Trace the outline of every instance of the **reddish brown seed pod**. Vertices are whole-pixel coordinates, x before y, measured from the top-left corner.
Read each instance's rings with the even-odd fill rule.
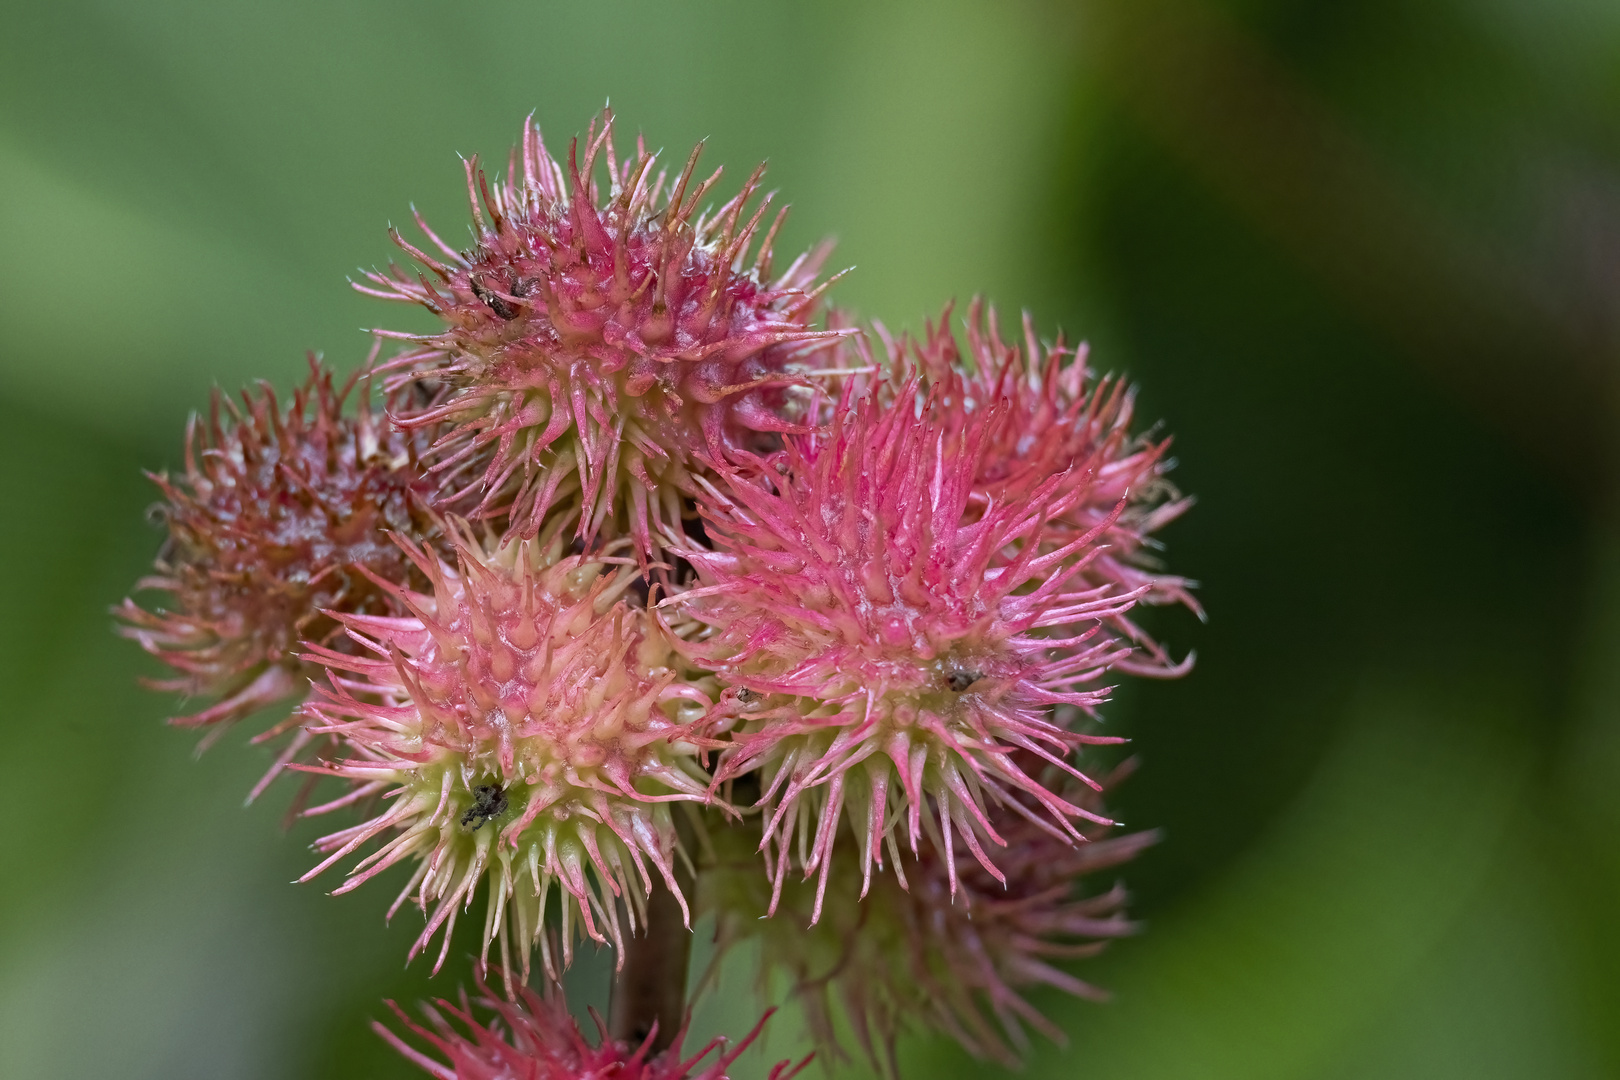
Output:
[[[166,594],[162,602],[143,607],[128,598],[116,609],[122,632],[175,671],[174,677],[149,681],[152,688],[212,699],[208,705],[170,720],[180,726],[210,730],[205,743],[248,714],[306,693],[316,669],[297,658],[300,641],[330,641],[342,648],[334,612],[382,614],[391,610],[387,594],[367,575],[406,582],[414,571],[388,532],[421,537],[433,529],[420,500],[427,490],[410,436],[381,423],[365,404],[345,414],[357,377],[338,387],[330,371],[311,355],[309,377],[284,407],[268,384],[242,393],[240,403],[215,392],[207,418],[193,417],[187,432],[183,473],[151,476],[165,497],[158,509],[169,530],[153,574],[137,582],[137,589]],[[278,765],[300,754],[309,737],[298,731]],[[298,725],[291,717],[258,736],[262,739],[284,734]]]

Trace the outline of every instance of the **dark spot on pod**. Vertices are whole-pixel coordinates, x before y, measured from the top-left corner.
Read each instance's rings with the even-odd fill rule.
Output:
[[[473,293],[500,318],[510,321],[517,317],[517,311],[511,305],[498,295],[486,287],[478,277],[472,277],[468,280]]]
[[[473,803],[460,817],[460,825],[471,826],[472,831],[476,831],[487,821],[504,812],[508,806],[508,800],[502,786],[491,784],[477,786],[473,790]]]
[[[946,683],[950,690],[959,693],[965,691],[976,682],[983,678],[983,674],[977,671],[962,669],[956,669],[949,672],[946,677]]]

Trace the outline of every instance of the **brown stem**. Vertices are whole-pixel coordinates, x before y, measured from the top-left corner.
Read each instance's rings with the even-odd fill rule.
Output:
[[[622,965],[614,979],[609,1012],[609,1032],[611,1037],[638,1047],[657,1024],[657,1032],[652,1048],[654,1052],[667,1048],[680,1030],[685,1018],[685,992],[692,934],[685,924],[680,903],[663,882],[655,880],[647,905],[647,919],[641,935],[626,938]],[[688,898],[694,895],[692,876],[681,859],[677,859],[675,873],[678,886]]]

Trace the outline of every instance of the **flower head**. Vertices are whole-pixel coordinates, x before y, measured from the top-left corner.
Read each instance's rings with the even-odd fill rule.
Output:
[[[1030,314],[1023,315],[1023,343],[1003,341],[995,309],[974,298],[965,321],[966,351],[950,331],[951,308],[948,304],[937,323],[927,323],[923,339],[894,339],[879,329],[891,371],[920,370],[946,406],[940,417],[953,427],[948,438],[959,447],[983,440],[969,508],[1026,500],[1054,476],[1063,476],[1063,487],[1079,492],[1043,529],[1043,543],[1054,548],[1096,531],[1081,580],[1137,594],[1143,604],[1180,604],[1200,613],[1189,579],[1164,572],[1155,559],[1153,534],[1193,505],[1168,481],[1170,439],[1132,433],[1136,390],[1117,377],[1091,378],[1085,345],[1071,351],[1062,341],[1044,347],[1036,338]],[[1135,674],[1169,678],[1186,672],[1188,661],[1176,662],[1124,612],[1112,617],[1113,626],[1140,647],[1115,666]],[[867,347],[866,365],[875,365]]]
[[[722,951],[744,940],[758,940],[762,981],[779,972],[786,976],[806,1010],[813,1036],[829,1057],[840,1053],[834,1014],[835,1000],[869,1057],[894,1072],[894,1039],[906,1027],[937,1030],[954,1038],[974,1055],[1012,1064],[1027,1050],[1026,1023],[1060,1043],[1065,1037],[1019,991],[1046,985],[1094,1001],[1107,995],[1052,962],[1089,956],[1138,928],[1124,916],[1125,891],[1118,883],[1100,893],[1085,890],[1085,877],[1128,861],[1158,837],[1150,831],[1112,837],[1104,828],[1087,828],[1087,842],[1076,846],[1021,812],[1031,808],[1022,798],[1018,806],[995,806],[988,813],[1009,844],[999,862],[1006,881],[995,880],[975,859],[957,851],[952,868],[939,848],[928,843],[906,873],[909,890],[887,877],[877,882],[871,895],[857,901],[853,870],[841,867],[817,925],[804,929],[817,900],[808,884],[789,884],[775,918],[761,918],[770,900],[753,860],[731,833],[716,836],[714,865],[706,868],[698,906],[717,913]],[[1096,792],[1086,788],[1069,793],[1077,804],[1102,811]]]
[[[310,879],[375,839],[380,845],[360,860],[338,892],[347,892],[397,862],[414,859],[419,864],[389,914],[413,891],[428,920],[412,956],[444,927],[443,962],[458,911],[468,906],[480,881],[489,878],[484,948],[498,935],[504,962],[515,944],[526,975],[530,947],[539,941],[547,970],[555,972],[544,921],[548,894],[558,885],[565,964],[577,929],[595,940],[622,942],[618,901],[624,901],[633,931],[654,871],[679,896],[672,865],[677,852],[670,802],[708,799],[708,778],[695,762],[696,748],[674,736],[711,704],[700,679],[688,678],[662,626],[625,598],[637,575],[626,559],[568,554],[559,532],[482,547],[462,526],[451,526],[458,568],[403,540],[401,546],[433,585],[430,596],[379,581],[409,616],[341,615],[344,626],[369,656],[314,645],[308,656],[332,670],[331,685],[308,707],[311,730],[340,738],[346,756],[307,770],[342,777],[354,786],[346,795],[305,812],[313,815],[381,795],[387,807],[368,821],[317,841],[327,858],[304,877]]]
[[[1043,542],[1046,523],[1067,511],[1081,492],[1055,475],[1017,501],[973,503],[987,445],[982,428],[961,446],[950,442],[939,391],[920,396],[915,376],[891,399],[846,397],[826,431],[789,440],[785,452],[750,473],[727,469],[699,502],[713,550],[680,549],[696,568],[701,585],[668,601],[713,631],[688,651],[730,687],[712,716],[715,732],[729,733],[716,781],[760,769],[769,870],[780,890],[796,834],[804,873],[819,871],[824,890],[840,819],[848,809],[860,847],[865,890],[886,844],[899,867],[894,829],[902,821],[913,853],[924,830],[934,833],[954,882],[954,845],[960,841],[992,876],[1000,876],[984,845],[1005,846],[985,807],[1025,795],[1054,829],[1082,843],[1075,819],[1105,820],[1059,795],[1020,765],[1019,751],[1089,782],[1068,760],[1084,744],[1121,741],[1069,729],[1051,715],[1054,705],[1089,713],[1108,692],[1089,683],[1132,651],[1107,628],[1141,593],[1083,581],[1104,524],[1055,548]]]
[[[343,415],[344,404],[356,380],[335,389],[331,372],[310,357],[311,375],[284,409],[268,385],[243,393],[240,407],[216,391],[206,423],[194,416],[187,430],[184,476],[152,476],[166,498],[160,508],[170,532],[153,574],[137,586],[169,593],[169,605],[146,609],[127,599],[116,611],[125,624],[119,630],[176,671],[176,677],[150,683],[156,688],[216,699],[205,708],[170,720],[177,725],[221,730],[258,709],[306,692],[311,670],[297,656],[301,640],[327,641],[342,649],[337,613],[380,614],[390,610],[388,593],[373,580],[411,581],[410,563],[384,532],[424,536],[427,525],[417,497],[427,494],[410,437],[377,422],[363,401],[355,414]],[[298,754],[310,737],[299,732],[277,766]],[[274,737],[295,723],[289,720],[259,737]]]
[[[690,1058],[681,1058],[682,1031],[667,1049],[650,1054],[654,1034],[637,1048],[611,1039],[598,1019],[598,1035],[594,1045],[583,1033],[569,1011],[560,987],[553,983],[544,997],[523,986],[507,1001],[484,990],[476,1002],[484,1011],[495,1014],[487,1024],[479,1023],[464,992],[459,1006],[443,999],[421,1008],[431,1027],[422,1027],[392,1001],[387,1002],[407,1029],[432,1046],[445,1060],[441,1062],[417,1050],[384,1024],[373,1022],[373,1028],[405,1057],[438,1080],[658,1080],[727,1080],[727,1069],[756,1040],[771,1012],[766,1013],[751,1032],[732,1047],[722,1038],[715,1039]],[[768,1080],[788,1080],[808,1063],[808,1058],[794,1066],[785,1060],[772,1068]],[[467,1031],[460,1031],[451,1020],[459,1022]],[[718,1055],[703,1065],[712,1052]]]
[[[713,213],[699,212],[720,171],[693,187],[697,150],[672,185],[639,139],[635,156],[620,163],[614,154],[612,113],[605,113],[601,129],[589,131],[582,165],[571,143],[566,171],[548,154],[537,126],[528,121],[506,181],[490,184],[474,158],[465,166],[477,243],[459,254],[417,219],[443,259],[395,239],[428,273],[372,272],[365,293],[422,304],[446,322],[435,336],[398,335],[419,345],[389,363],[395,388],[426,377],[440,388],[429,404],[395,416],[406,428],[444,423],[449,430],[434,444],[434,470],[446,482],[446,498],[474,497],[480,516],[506,516],[519,534],[533,537],[553,506],[568,505],[582,538],[631,534],[643,559],[651,557],[663,528],[678,525],[696,458],[758,448],[768,437],[802,426],[794,390],[813,378],[808,357],[846,332],[811,328],[822,287],[814,283],[827,249],[800,258],[778,277],[770,278],[772,243],[783,216],[779,212],[749,261],[748,254],[772,199],[747,213],[764,167]],[[605,157],[607,186],[600,189],[595,167]]]

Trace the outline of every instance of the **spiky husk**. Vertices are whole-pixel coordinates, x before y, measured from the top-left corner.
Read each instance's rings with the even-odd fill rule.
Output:
[[[671,187],[640,139],[633,159],[616,159],[611,111],[587,135],[583,164],[571,142],[566,173],[547,151],[537,125],[528,120],[505,181],[491,185],[474,157],[465,167],[477,242],[460,254],[417,220],[442,259],[394,237],[426,272],[372,272],[361,292],[423,305],[447,323],[434,335],[395,334],[416,345],[386,365],[394,388],[428,379],[438,388],[427,405],[395,414],[404,427],[446,425],[432,452],[445,500],[475,499],[480,517],[505,517],[520,535],[535,536],[553,506],[576,516],[580,537],[631,535],[643,560],[653,559],[662,533],[681,524],[680,495],[690,492],[699,458],[755,449],[782,432],[799,430],[804,418],[798,392],[812,384],[816,354],[848,331],[813,329],[825,248],[799,258],[778,278],[770,278],[772,242],[783,217],[779,212],[750,261],[748,253],[773,197],[744,217],[763,173],[757,169],[740,193],[710,214],[699,212],[720,171],[692,189],[697,150]],[[601,192],[594,172],[604,158],[608,189]]]
[[[1080,576],[1097,554],[1095,542],[1110,521],[1056,548],[1044,543],[1043,529],[1081,496],[1062,476],[1051,477],[1018,502],[971,505],[987,442],[982,427],[960,448],[949,444],[938,390],[921,399],[915,375],[890,401],[874,394],[854,402],[847,391],[826,432],[790,439],[784,452],[747,473],[725,470],[724,489],[708,487],[699,504],[714,550],[682,549],[701,585],[668,601],[713,631],[686,651],[729,687],[710,717],[711,731],[729,736],[716,773],[717,783],[759,769],[766,813],[764,840],[769,871],[779,892],[794,859],[825,888],[840,819],[847,808],[859,842],[864,891],[887,846],[895,859],[898,823],[913,853],[925,830],[942,846],[949,870],[959,841],[993,877],[999,873],[984,845],[1005,846],[985,807],[1026,795],[1055,829],[1081,843],[1075,819],[1107,822],[1059,795],[1017,763],[1020,750],[1090,783],[1068,760],[1082,745],[1121,741],[1071,729],[1053,721],[1054,705],[1089,714],[1109,691],[1095,680],[1133,650],[1109,629],[1143,591],[1091,585]]]
[[[179,726],[212,729],[205,743],[251,712],[305,694],[314,671],[297,656],[300,641],[332,642],[340,635],[335,613],[381,614],[390,610],[388,593],[366,575],[401,582],[413,581],[409,562],[385,534],[388,530],[424,538],[432,530],[419,500],[429,489],[417,462],[413,438],[376,421],[363,398],[353,415],[342,411],[359,375],[335,388],[332,373],[311,356],[309,377],[284,410],[268,383],[242,393],[241,406],[215,391],[207,421],[193,415],[187,431],[183,476],[152,475],[166,499],[159,507],[170,532],[153,574],[136,586],[169,594],[168,604],[148,610],[127,599],[115,610],[124,623],[119,630],[178,673],[175,678],[148,681],[153,688],[216,699],[204,709],[170,719]],[[305,750],[309,736],[297,733],[278,766]],[[297,726],[292,719],[274,726],[254,741],[275,737]],[[258,794],[277,770],[273,769],[253,791]]]
[[[1095,553],[1080,576],[1085,581],[1139,594],[1140,604],[1180,604],[1201,615],[1190,579],[1165,572],[1155,553],[1160,546],[1153,535],[1193,505],[1168,479],[1170,439],[1132,432],[1136,389],[1117,376],[1093,377],[1086,345],[1041,344],[1028,311],[1022,318],[1022,343],[1003,339],[996,310],[975,297],[965,320],[966,351],[951,330],[952,306],[947,304],[938,321],[926,323],[923,338],[895,337],[876,327],[886,363],[877,361],[868,338],[855,343],[863,365],[901,373],[919,369],[942,401],[941,418],[953,427],[947,437],[954,446],[984,440],[969,508],[1024,501],[1055,475],[1080,494],[1043,529],[1043,544],[1055,548],[1096,530]],[[1177,677],[1190,669],[1188,660],[1178,661],[1123,612],[1112,619],[1115,628],[1138,645],[1136,653],[1115,666],[1147,677]]]
[[[516,959],[527,976],[530,950],[538,942],[548,974],[560,970],[544,929],[548,898],[555,885],[561,913],[562,966],[570,962],[576,933],[622,946],[621,905],[634,933],[656,873],[685,905],[672,869],[678,846],[670,805],[677,800],[708,801],[708,778],[696,761],[697,747],[675,737],[712,703],[701,676],[688,672],[671,648],[667,628],[625,598],[637,574],[624,558],[570,555],[558,530],[533,540],[480,545],[462,523],[450,523],[458,568],[405,541],[401,546],[432,584],[431,597],[377,580],[409,614],[403,617],[340,616],[366,657],[315,646],[308,655],[333,673],[308,710],[311,731],[340,738],[345,756],[308,769],[350,781],[348,794],[306,812],[313,815],[381,795],[388,809],[316,842],[327,857],[304,877],[306,881],[377,840],[336,892],[347,892],[394,864],[415,859],[417,866],[389,915],[413,893],[428,922],[410,951],[413,957],[443,928],[442,964],[458,912],[469,907],[480,881],[488,880],[484,950],[498,937],[504,966]]]
[[[757,1038],[772,1013],[768,1010],[752,1030],[732,1047],[725,1038],[716,1038],[688,1059],[681,1056],[684,1029],[665,1050],[652,1054],[653,1033],[637,1048],[611,1039],[598,1017],[596,1043],[587,1038],[571,1015],[560,986],[552,984],[543,996],[524,986],[504,1000],[483,988],[475,1003],[492,1018],[480,1024],[464,991],[458,1006],[444,999],[420,1007],[430,1026],[419,1025],[392,1000],[387,1003],[405,1027],[443,1056],[442,1062],[416,1049],[384,1024],[373,1022],[373,1029],[407,1059],[440,1080],[726,1080],[729,1067]],[[794,1066],[785,1060],[772,1067],[768,1080],[789,1080],[808,1063],[808,1058]],[[711,1052],[718,1055],[704,1065]]]
[[[745,829],[711,830],[697,903],[699,912],[716,914],[719,952],[706,982],[718,971],[719,958],[741,942],[758,941],[762,990],[782,975],[803,1007],[812,1033],[826,1060],[844,1057],[839,1031],[850,1031],[873,1064],[895,1073],[894,1040],[905,1029],[946,1033],[975,1055],[1013,1065],[1029,1050],[1025,1024],[1062,1043],[1066,1037],[1020,993],[1045,985],[1085,999],[1102,1000],[1107,994],[1052,963],[1090,956],[1138,928],[1124,916],[1125,891],[1119,883],[1099,893],[1086,890],[1085,876],[1120,865],[1157,839],[1156,832],[1113,835],[1105,828],[1092,826],[1079,846],[1005,805],[989,810],[993,825],[1009,842],[1000,862],[1006,882],[995,880],[966,852],[955,852],[951,867],[941,849],[929,842],[904,870],[904,880],[882,878],[859,900],[855,870],[847,863],[837,869],[818,923],[806,929],[818,901],[809,883],[789,883],[774,918],[763,918],[773,901]],[[1089,788],[1069,793],[1075,802],[1101,814],[1101,801]]]

